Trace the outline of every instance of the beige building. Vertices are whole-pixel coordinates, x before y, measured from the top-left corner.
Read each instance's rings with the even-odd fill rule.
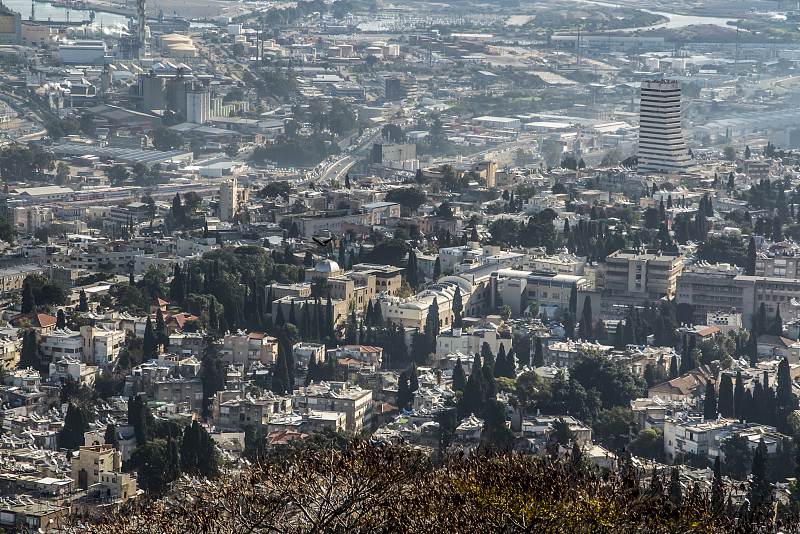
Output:
[[[181,404],[187,409],[191,411],[197,411],[201,409],[203,398],[203,387],[200,378],[183,378],[179,379],[168,379],[154,382],[154,389],[155,397],[158,402],[162,402],[176,404]]]
[[[121,471],[121,459],[120,452],[110,446],[104,445],[95,445],[93,446],[81,446],[78,457],[72,459],[71,466],[72,478],[77,488],[85,489],[101,482],[101,473],[108,472],[117,472]]]
[[[51,32],[50,27],[32,22],[25,21],[21,23],[21,44],[24,46],[42,46],[49,43],[51,38]]]
[[[771,257],[756,257],[755,275],[760,276],[782,278],[800,278],[800,256],[775,256]]]
[[[235,177],[225,181],[220,184],[219,197],[219,216],[221,221],[230,221],[240,212],[242,207],[247,201],[249,197],[249,190],[238,187],[237,179]]]
[[[223,346],[221,350],[223,362],[230,364],[240,364],[244,365],[249,369],[251,365],[257,362],[266,365],[276,362],[278,351],[277,339],[269,336],[263,333],[240,333],[226,335],[223,340]]]
[[[470,170],[486,181],[486,187],[491,188],[495,187],[496,183],[497,162],[486,160],[481,162],[475,163],[472,165]]]
[[[113,366],[116,360],[125,344],[126,332],[122,330],[109,330],[102,328],[97,328],[90,326],[83,326],[81,329],[81,335],[83,343],[83,353],[85,358],[102,369]]]
[[[607,270],[605,278],[605,289],[615,292],[633,295],[640,295],[644,299],[657,300],[665,296],[671,298],[675,296],[677,278],[681,273],[684,263],[684,258],[682,254],[656,251],[647,251],[643,252],[629,249],[617,251],[606,257]]]
[[[219,402],[222,392],[217,395],[219,406],[219,426],[228,429],[242,429],[250,424],[266,428],[272,416],[276,414],[291,413],[292,407],[291,398],[275,396],[269,392],[266,397],[255,399],[248,396],[243,399],[239,397],[223,402]]]
[[[43,268],[37,265],[29,264],[0,269],[0,291],[4,297],[14,293],[21,292],[23,288],[25,278],[32,274],[44,274]]]
[[[439,325],[441,330],[450,328],[453,320],[452,303],[454,294],[458,286],[454,284],[436,284],[415,296],[407,298],[403,298],[383,295],[376,301],[381,307],[381,312],[384,319],[389,320],[404,327],[417,328],[422,332],[426,323],[429,310],[435,299],[437,303],[439,314]]]

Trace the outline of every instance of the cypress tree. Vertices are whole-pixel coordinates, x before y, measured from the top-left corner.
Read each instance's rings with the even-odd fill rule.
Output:
[[[579,327],[579,331],[578,338],[588,341],[593,341],[594,339],[593,335],[592,316],[591,299],[589,295],[585,296],[584,306],[582,312],[582,316]]]
[[[417,268],[416,255],[413,249],[409,251],[406,269],[406,280],[413,289],[419,285],[418,278],[418,272]]]
[[[379,328],[383,328],[385,325],[384,320],[382,314],[382,309],[380,301],[376,301],[376,302],[373,308],[373,319],[372,326]]]
[[[734,417],[741,420],[744,411],[745,393],[741,371],[738,371],[736,377],[734,389]]]
[[[573,340],[575,339],[575,329],[574,318],[573,313],[569,312],[564,315],[563,327],[565,332],[565,338]]]
[[[764,440],[762,439],[756,449],[752,462],[750,483],[748,493],[748,499],[750,503],[750,512],[751,518],[759,523],[764,522],[771,514],[773,495],[773,491],[769,476],[768,456]]]
[[[498,352],[496,361],[493,370],[493,375],[496,379],[502,376],[506,376],[506,364],[507,366],[506,357],[506,352],[503,344],[501,342]]]
[[[436,337],[440,331],[440,320],[439,313],[438,300],[435,296],[429,307],[425,325],[425,335],[429,336],[435,344]]]
[[[452,389],[455,391],[463,391],[466,384],[466,378],[460,358],[459,357],[453,371],[453,379]]]
[[[81,288],[79,300],[78,311],[83,312],[88,312],[89,310],[88,299],[85,291]]]
[[[30,283],[25,282],[23,288],[21,309],[22,313],[31,313],[33,310],[35,304],[34,299],[33,289]]]
[[[74,406],[70,401],[64,421],[64,425],[59,435],[60,446],[69,450],[75,450],[84,444],[84,434],[89,428],[88,420],[82,408]]]
[[[569,312],[574,315],[577,314],[577,287],[574,283],[571,288],[569,302]]]
[[[316,356],[312,355],[309,363],[307,371],[304,385],[307,386],[317,379],[318,370],[318,366]]]
[[[783,358],[779,364],[777,376],[777,382],[776,401],[778,409],[784,411],[789,411],[795,409],[797,404],[792,391],[792,383],[790,373],[790,367],[787,358]]]
[[[158,342],[154,330],[151,318],[148,316],[146,323],[142,345],[143,355],[146,360],[152,359],[158,357]]]
[[[523,337],[519,339],[519,340],[515,350],[516,358],[518,363],[520,367],[529,367],[531,364],[531,338],[527,337]]]
[[[284,395],[288,390],[289,381],[288,370],[284,345],[280,343],[278,345],[278,354],[277,359],[273,373],[272,382],[272,391],[279,395]]]
[[[181,470],[186,473],[195,474],[199,472],[200,458],[199,459],[200,447],[200,438],[199,425],[197,421],[193,421],[191,425],[185,427],[183,433],[183,437],[180,449],[180,462]]]
[[[36,332],[32,329],[27,329],[22,334],[22,345],[20,353],[20,360],[18,366],[21,369],[31,368],[38,369],[41,365],[41,360],[39,356],[39,345]]]
[[[503,375],[508,378],[515,379],[517,366],[515,358],[515,353],[513,347],[506,353],[505,369],[506,373]]]
[[[454,316],[452,326],[454,328],[462,328],[462,321],[463,307],[461,291],[459,287],[456,287],[454,294],[452,307]]]
[[[217,331],[219,328],[219,321],[216,303],[215,301],[212,301],[210,305],[208,324],[209,330],[213,331]]]
[[[671,358],[670,367],[670,371],[669,376],[670,380],[671,380],[678,377],[679,375],[678,362],[677,363],[678,358],[677,355]]]
[[[328,296],[326,304],[325,314],[326,326],[326,334],[331,340],[335,340],[336,336],[335,332],[334,319],[334,313],[331,298],[332,297]]]
[[[473,359],[473,362],[470,374],[470,376],[476,376],[479,380],[482,376],[481,372],[482,370],[481,359],[481,355],[478,353],[476,353]]]
[[[214,343],[212,337],[206,337],[201,362],[200,374],[203,390],[203,417],[206,418],[210,415],[210,410],[213,399],[217,392],[224,390],[227,377],[224,365],[218,345]]]
[[[762,385],[759,381],[756,381],[753,389],[753,399],[751,419],[755,422],[766,424],[766,401],[764,389]]]
[[[278,302],[277,305],[276,317],[275,318],[274,325],[276,328],[283,327],[285,323],[285,319],[283,309],[282,303]]]
[[[733,383],[730,374],[726,373],[722,375],[719,388],[718,411],[725,418],[732,418],[734,415],[734,404]]]
[[[179,305],[182,305],[184,299],[185,281],[183,273],[179,264],[176,263],[173,272],[173,278],[170,284],[170,297],[171,301]]]
[[[541,338],[538,336],[536,336],[536,340],[535,349],[533,360],[533,367],[540,367],[544,366],[543,346]]]
[[[371,299],[369,299],[366,310],[364,314],[364,321],[367,327],[372,326],[374,313],[374,310]]]
[[[714,384],[711,380],[708,380],[706,386],[706,390],[704,402],[704,416],[705,420],[717,420],[717,405]]]
[[[745,274],[751,276],[755,275],[756,257],[756,245],[755,240],[753,236],[751,236],[748,246],[746,262],[745,267]]]
[[[441,257],[437,256],[434,266],[433,275],[433,279],[434,281],[438,280],[441,276],[441,263],[440,258]]]
[[[749,360],[751,366],[756,367],[759,360],[758,356],[757,345],[757,335],[755,331],[751,333],[746,346],[746,350]]]
[[[155,332],[157,344],[161,346],[166,349],[169,343],[169,336],[165,322],[163,314],[160,308],[159,308],[156,315]]]
[[[288,323],[295,325],[297,325],[297,323],[295,311],[294,300],[292,300],[290,306]]]
[[[118,450],[119,450],[119,441],[115,425],[112,423],[108,423],[106,429],[104,437],[104,444],[109,445]]]
[[[413,393],[411,390],[409,372],[406,370],[401,372],[399,377],[398,384],[397,401],[398,407],[402,410],[406,409],[413,400]]]
[[[66,328],[66,319],[63,310],[59,309],[57,313],[57,317],[56,328],[62,330]]]
[[[776,306],[776,313],[772,323],[771,322],[769,333],[775,336],[782,336],[783,331],[783,327],[782,320],[778,306]]]
[[[489,365],[494,366],[494,356],[492,352],[491,348],[487,342],[482,343],[480,358],[483,366]]]

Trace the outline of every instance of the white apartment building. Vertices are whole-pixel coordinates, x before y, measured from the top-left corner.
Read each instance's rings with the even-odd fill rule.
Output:
[[[41,351],[42,355],[51,361],[56,361],[64,357],[73,357],[81,360],[83,353],[83,338],[81,333],[67,329],[63,330],[56,330],[42,335],[41,342]]]
[[[84,363],[78,357],[61,357],[61,358],[49,364],[49,372],[51,380],[59,381],[69,376],[82,385],[84,384],[90,387],[94,384],[95,379],[99,370],[97,366],[91,366]]]
[[[373,413],[373,395],[371,390],[349,385],[343,382],[334,382],[314,384],[298,389],[292,397],[292,408],[302,413],[308,413],[312,411],[342,412],[346,414],[347,431],[357,432],[364,428],[370,427]]]
[[[436,354],[441,355],[459,353],[469,356],[482,351],[483,343],[487,343],[494,354],[498,354],[501,344],[507,353],[512,347],[513,337],[509,328],[502,328],[490,323],[469,331],[464,331],[458,327],[437,336],[436,341]]]
[[[125,343],[126,332],[123,330],[110,330],[103,328],[95,328],[91,326],[85,326],[81,328],[81,334],[83,342],[83,353],[85,358],[93,363],[103,369],[113,366]]]

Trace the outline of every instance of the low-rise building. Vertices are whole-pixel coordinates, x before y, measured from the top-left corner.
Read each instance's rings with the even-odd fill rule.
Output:
[[[500,326],[489,322],[481,326],[468,329],[454,328],[437,336],[436,354],[441,355],[456,353],[470,355],[481,352],[484,343],[488,344],[493,354],[497,354],[502,346],[506,352],[512,349],[513,339],[511,329],[506,326]]]
[[[49,373],[51,380],[58,381],[64,380],[68,376],[70,377],[81,385],[93,386],[96,377],[99,371],[97,366],[88,365],[81,361],[80,357],[76,357],[72,356],[68,357],[64,356],[49,364]]]

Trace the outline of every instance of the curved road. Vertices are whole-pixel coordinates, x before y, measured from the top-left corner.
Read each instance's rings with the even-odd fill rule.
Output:
[[[336,181],[346,174],[352,166],[370,152],[372,143],[380,134],[380,130],[376,130],[356,148],[349,154],[339,159],[325,170],[318,180],[319,182]]]

